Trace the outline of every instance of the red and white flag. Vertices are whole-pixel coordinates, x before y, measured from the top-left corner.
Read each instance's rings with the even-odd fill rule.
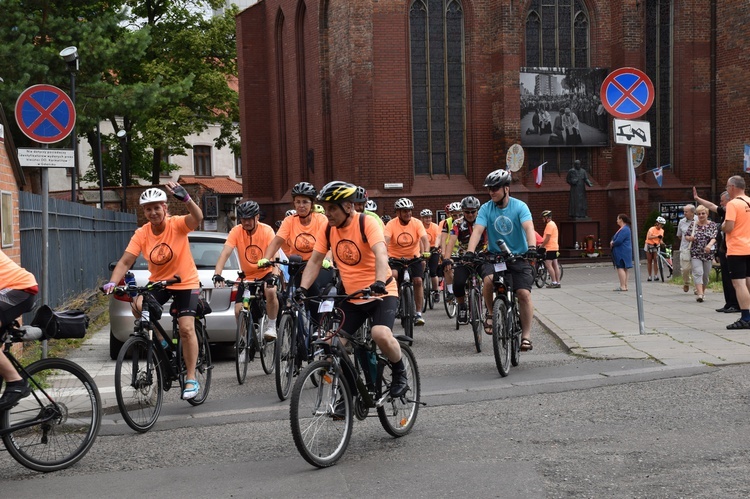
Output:
[[[543,176],[543,166],[548,162],[544,162],[535,169],[534,172],[535,184],[537,188],[541,187]]]

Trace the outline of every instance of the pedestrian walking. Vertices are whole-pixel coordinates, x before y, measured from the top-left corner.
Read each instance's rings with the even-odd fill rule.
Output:
[[[692,204],[688,204],[683,207],[684,217],[679,220],[676,235],[680,240],[679,256],[680,266],[683,282],[683,291],[688,292],[690,288],[690,280],[692,272],[692,266],[690,252],[692,244],[686,237],[689,233],[688,230],[691,226],[694,220],[696,207]]]

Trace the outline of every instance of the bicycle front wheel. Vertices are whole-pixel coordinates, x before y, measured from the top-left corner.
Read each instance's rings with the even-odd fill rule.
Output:
[[[413,339],[413,332],[415,316],[416,316],[413,289],[411,286],[403,286],[401,292],[402,315],[401,320],[405,335]]]
[[[469,304],[471,316],[471,321],[475,346],[477,353],[481,353],[482,345],[482,340],[484,333],[481,305],[481,301],[482,299],[479,292],[476,288],[472,288],[470,292],[470,302]]]
[[[275,375],[277,395],[282,401],[289,397],[292,385],[292,380],[294,376],[295,364],[296,323],[294,315],[290,313],[284,313],[281,318],[277,334],[275,355],[276,373]]]
[[[309,463],[320,468],[332,466],[343,456],[351,436],[353,423],[353,409],[350,389],[344,377],[339,375],[330,360],[319,360],[312,363],[296,381],[290,400],[290,420],[292,433],[295,444],[302,457]]]
[[[195,379],[200,383],[200,389],[197,395],[193,399],[188,399],[188,403],[194,406],[200,405],[205,402],[209,392],[211,384],[211,375],[213,368],[211,357],[210,347],[208,341],[208,336],[202,322],[195,320],[195,331],[198,342],[199,350],[196,364]],[[185,366],[181,364],[183,373],[185,373]],[[184,378],[181,382],[181,386],[184,387]]]
[[[420,379],[416,360],[412,351],[407,345],[401,343],[401,355],[407,375],[408,385],[408,390],[405,394],[398,398],[389,397],[383,406],[377,408],[378,417],[383,427],[390,435],[398,438],[407,434],[412,430],[418,414],[421,390]],[[390,362],[383,372],[382,392],[386,393],[390,388],[392,377],[392,371]]]
[[[444,288],[442,291],[442,295],[444,307],[447,314],[449,318],[455,318],[457,311],[457,302],[455,297],[451,300],[447,300],[447,285],[444,284]]]
[[[115,393],[119,409],[126,423],[134,430],[138,432],[145,432],[152,428],[159,416],[162,405],[162,372],[161,361],[153,344],[141,336],[135,336],[128,339],[121,349],[116,362],[115,373]]]
[[[253,326],[251,311],[241,310],[237,322],[235,350],[236,350],[236,373],[238,382],[240,385],[244,384],[246,378],[249,361],[249,348]]]
[[[544,287],[546,281],[548,276],[547,270],[543,262],[539,261],[535,266],[535,277],[534,282],[538,289]]]
[[[520,348],[522,327],[520,317],[520,310],[517,298],[516,299],[513,310],[509,311],[509,315],[511,323],[508,329],[511,336],[511,365],[516,368],[520,362]]]
[[[657,254],[658,268],[662,283],[663,282],[665,282],[664,275],[664,266],[663,257],[659,254]]]
[[[48,358],[34,362],[25,369],[30,377],[29,382],[32,392],[31,396],[22,399],[18,405],[3,412],[2,425],[4,429],[26,421],[39,420],[39,424],[14,431],[2,437],[6,449],[18,462],[30,469],[41,472],[50,472],[67,468],[81,459],[90,449],[99,433],[102,410],[99,391],[91,376],[80,366],[65,359]]]
[[[559,268],[558,282],[561,282],[562,280],[563,275],[564,271],[563,266],[559,261],[559,258],[558,261],[558,270]]]
[[[263,337],[262,333],[268,320],[267,314],[263,313],[257,327],[256,340],[260,346],[259,352],[260,352],[261,365],[265,374],[270,374],[273,372],[275,364],[275,348],[276,342],[274,341],[269,342]]]
[[[503,378],[509,374],[511,341],[510,333],[508,329],[509,325],[507,321],[507,306],[501,299],[495,299],[493,306],[493,347],[496,364],[499,373]]]

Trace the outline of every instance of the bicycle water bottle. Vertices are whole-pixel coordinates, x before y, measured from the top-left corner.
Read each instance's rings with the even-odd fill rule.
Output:
[[[136,285],[136,280],[134,274],[129,271],[125,274],[124,278],[124,282],[128,288],[137,286]],[[137,296],[137,292],[136,291],[132,291],[128,293],[131,298],[135,298]]]
[[[243,291],[242,298],[243,308],[247,309],[248,307],[249,309],[249,304],[251,296],[251,292],[248,286],[245,286]]]
[[[403,281],[406,282],[410,282],[410,275],[408,269],[405,269],[404,272],[404,276]]]
[[[499,243],[499,247],[500,251],[503,256],[507,256],[511,254],[509,248],[505,242],[506,241],[500,241]]]

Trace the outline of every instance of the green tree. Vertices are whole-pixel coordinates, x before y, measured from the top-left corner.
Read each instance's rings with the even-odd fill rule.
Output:
[[[119,140],[114,134],[101,136],[106,185],[119,185],[122,181],[120,164],[124,146],[130,168],[129,184],[135,176],[158,184],[159,171],[167,168],[161,163],[162,153],[177,155],[186,153],[185,136],[205,130],[209,124],[220,124],[222,133],[216,141],[217,148],[229,145],[237,151],[236,126],[239,114],[237,94],[227,83],[237,76],[234,17],[237,9],[228,9],[223,17],[206,19],[201,8],[222,6],[221,0],[127,0],[115,1],[71,0],[5,0],[0,18],[0,75],[6,82],[0,85],[0,101],[11,116],[18,95],[31,84],[48,83],[70,92],[70,75],[59,54],[61,48],[77,45],[81,62],[76,78],[77,133],[88,141],[95,156],[99,153],[96,125],[102,120],[110,121],[115,132],[126,131],[125,140]],[[29,146],[31,142],[15,127],[11,131],[18,146]],[[98,178],[96,168],[91,166],[84,178],[95,182]],[[97,164],[98,158],[92,157],[92,164]],[[59,145],[69,148],[69,141]]]

